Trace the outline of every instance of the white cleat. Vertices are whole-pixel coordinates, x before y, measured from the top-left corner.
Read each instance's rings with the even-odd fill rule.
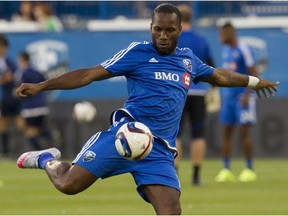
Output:
[[[61,152],[56,148],[49,148],[49,149],[37,151],[31,151],[24,153],[18,158],[17,163],[18,167],[21,168],[39,168],[38,164],[38,160],[40,155],[45,153],[49,153],[53,155],[56,158],[54,159],[59,159],[61,156]]]

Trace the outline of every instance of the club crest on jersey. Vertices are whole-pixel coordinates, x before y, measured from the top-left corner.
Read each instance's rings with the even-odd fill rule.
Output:
[[[191,78],[190,74],[188,73],[184,73],[182,79],[183,82],[186,88],[187,89],[188,89],[190,84]]]
[[[190,60],[188,59],[184,59],[183,62],[186,69],[191,72],[192,70],[192,64]]]
[[[95,159],[96,155],[96,153],[93,153],[95,152],[88,150],[90,151],[85,152],[84,156],[83,154],[83,159],[82,157],[83,162],[89,162]]]

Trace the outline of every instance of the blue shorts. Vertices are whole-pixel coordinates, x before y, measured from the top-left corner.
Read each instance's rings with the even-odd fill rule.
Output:
[[[10,96],[12,97],[8,97],[2,98],[1,105],[1,116],[7,117],[10,116],[16,116],[20,114],[20,108],[21,102],[19,98],[17,98]]]
[[[251,95],[247,106],[243,106],[241,103],[241,97],[229,98],[222,98],[221,100],[220,121],[222,124],[227,125],[235,125],[239,124],[241,125],[248,124],[252,125],[256,123],[256,99],[255,95]]]
[[[138,161],[129,161],[120,156],[115,147],[115,135],[118,130],[123,124],[132,120],[128,118],[124,118],[119,122],[111,126],[111,128],[107,131],[97,133],[89,139],[83,147],[81,151],[73,162],[73,164],[77,164],[86,169],[97,177],[104,179],[105,178],[126,173],[131,173],[137,186],[137,190],[140,195],[145,201],[149,202],[145,196],[142,186],[145,185],[165,185],[176,189],[180,191],[180,184],[174,165],[174,154],[158,139],[154,139],[153,149],[147,157]]]

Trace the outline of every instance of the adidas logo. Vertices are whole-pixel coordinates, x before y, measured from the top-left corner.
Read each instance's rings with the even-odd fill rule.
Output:
[[[160,61],[156,60],[154,57],[150,59],[149,62],[152,63],[158,63]]]

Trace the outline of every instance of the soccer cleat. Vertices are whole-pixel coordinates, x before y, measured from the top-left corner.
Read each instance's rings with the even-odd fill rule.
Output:
[[[59,159],[61,156],[61,152],[56,148],[49,148],[49,149],[38,151],[31,151],[24,153],[18,158],[17,163],[18,167],[21,168],[39,168],[38,161],[40,155],[42,154],[49,153],[53,156],[56,158],[54,159]]]
[[[257,180],[257,176],[255,172],[252,170],[247,168],[243,170],[240,174],[238,178],[239,181],[242,182],[253,182]]]
[[[221,170],[215,178],[215,181],[218,182],[234,182],[235,180],[235,178],[232,172],[231,171],[231,170],[225,168]]]

